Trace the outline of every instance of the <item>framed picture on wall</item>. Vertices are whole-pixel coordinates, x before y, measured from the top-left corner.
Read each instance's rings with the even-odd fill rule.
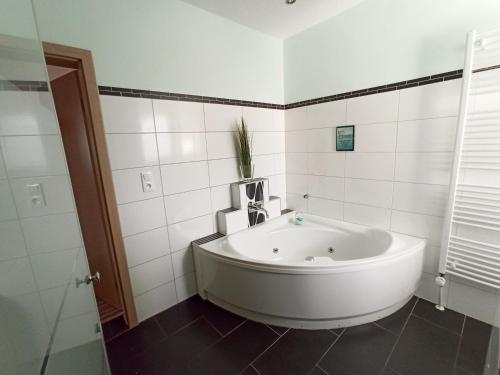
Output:
[[[355,129],[355,125],[349,125],[347,126],[342,126],[336,127],[336,151],[354,151]]]

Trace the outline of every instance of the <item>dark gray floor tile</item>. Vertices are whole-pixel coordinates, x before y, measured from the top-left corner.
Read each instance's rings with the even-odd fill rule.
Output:
[[[164,339],[165,337],[154,318],[152,318],[143,322],[138,326],[126,332],[107,343],[107,350],[111,360],[127,358],[131,356],[146,350],[146,349]]]
[[[413,311],[413,314],[419,317],[429,321],[435,324],[459,334],[461,333],[462,328],[465,316],[452,310],[447,309],[444,311],[440,311],[435,308],[435,304],[425,300],[419,299]]]
[[[313,368],[311,372],[308,373],[308,375],[328,375],[327,373],[320,368],[316,366],[316,367]]]
[[[459,367],[456,367],[454,371],[453,375],[476,375],[472,372],[470,372],[466,370]]]
[[[268,325],[271,329],[281,336],[282,335],[287,332],[287,330],[290,328],[278,326],[272,325]]]
[[[120,316],[102,325],[103,330],[103,334],[106,341],[110,341],[112,339],[125,332],[129,329],[123,317],[121,316]]]
[[[488,349],[492,327],[489,325],[472,318],[467,317],[466,320],[458,357],[457,365],[463,369],[475,374],[482,374],[487,358]]]
[[[405,375],[425,375],[434,374],[445,375],[452,374],[454,362],[458,348],[459,336],[448,330],[432,324],[416,316],[412,316],[402,334],[389,363],[390,367],[399,372]]]
[[[391,315],[387,317],[377,321],[376,323],[388,330],[398,335],[400,334],[402,330],[404,325],[417,301],[417,297],[412,297],[408,303],[399,310]]]
[[[364,325],[347,328],[333,347],[328,352],[318,365],[332,375],[371,375],[380,373],[382,370],[387,359],[397,338],[395,335],[373,324],[366,324]]]
[[[381,375],[402,375],[399,373],[387,366],[384,370]]]
[[[339,336],[343,333],[341,332],[344,332],[345,328],[339,328],[335,329],[331,329],[330,331],[337,335],[338,336]]]
[[[155,316],[159,324],[167,335],[171,334],[202,316],[207,308],[208,302],[204,301],[200,297],[196,295],[160,313]]]
[[[241,374],[242,375],[259,375],[259,374],[255,369],[250,366],[246,368]]]
[[[245,319],[239,316],[221,308],[207,301],[207,304],[204,314],[205,318],[223,335],[225,335],[232,330],[242,323]]]
[[[128,374],[140,375],[191,374],[187,367],[191,358],[219,340],[221,337],[204,318],[200,319],[168,337],[145,352],[128,360],[125,365]]]
[[[271,345],[279,336],[265,325],[257,323],[251,321],[247,321],[216,344],[191,361],[190,368],[194,374],[226,375],[232,375],[237,374],[246,368],[254,359]]]
[[[285,334],[254,363],[254,367],[263,375],[285,374],[288,375],[301,375],[306,374],[314,367],[321,357],[337,338],[337,336],[328,330],[298,330],[292,329]]]

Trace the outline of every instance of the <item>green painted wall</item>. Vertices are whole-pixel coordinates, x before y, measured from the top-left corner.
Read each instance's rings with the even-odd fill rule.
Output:
[[[500,0],[366,0],[362,4],[286,40],[284,46],[285,103],[288,103],[410,79],[462,68],[464,57],[464,47],[466,32],[477,27],[486,26],[500,26]]]
[[[98,83],[102,85],[126,87],[278,103],[283,103],[283,60],[282,41],[237,24],[177,0],[34,0],[40,36],[43,40],[92,50]]]

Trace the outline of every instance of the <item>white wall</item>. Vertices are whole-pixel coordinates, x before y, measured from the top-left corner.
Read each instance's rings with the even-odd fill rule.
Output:
[[[458,111],[461,79],[439,83],[293,109],[286,111],[286,168],[287,200],[289,208],[300,209],[316,215],[372,226],[414,236],[428,238],[422,284],[417,294],[426,299],[437,301],[437,288],[433,283],[437,273],[442,230],[448,195],[448,188],[453,156]],[[464,294],[457,291],[468,289],[463,284],[451,283],[448,304],[452,308],[491,323],[496,310],[492,307],[498,296],[469,288],[467,295],[475,298],[464,298]],[[335,126],[355,124],[355,152],[335,152]],[[478,299],[483,301],[485,307],[477,308]],[[306,192],[311,196],[307,201],[301,198]]]
[[[139,319],[143,320],[194,294],[196,289],[190,241],[216,232],[215,212],[231,206],[229,184],[240,180],[235,145],[235,123],[243,116],[253,132],[255,175],[269,177],[271,194],[285,197],[284,111],[226,105],[108,96],[102,95],[101,100],[108,147],[131,278]],[[153,192],[143,193],[140,172],[153,172],[155,188]]]
[[[283,104],[283,60],[282,41],[177,0],[150,0],[146,1],[126,0],[88,0],[82,1],[45,0],[33,1],[41,40],[92,50],[98,84],[103,85],[200,95]]]
[[[479,27],[499,26],[500,2],[495,0],[366,0],[357,6],[344,12],[333,18],[285,40],[284,47],[285,102],[289,103],[402,81],[463,68],[466,31]]]

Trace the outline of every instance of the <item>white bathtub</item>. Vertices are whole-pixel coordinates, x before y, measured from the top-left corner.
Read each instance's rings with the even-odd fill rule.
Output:
[[[358,225],[307,215],[302,225],[295,225],[293,212],[252,228],[200,245],[193,244],[198,288],[201,297],[237,314],[260,322],[296,328],[316,329],[345,327],[377,320],[395,312],[409,300],[418,286],[423,266],[425,240]]]

